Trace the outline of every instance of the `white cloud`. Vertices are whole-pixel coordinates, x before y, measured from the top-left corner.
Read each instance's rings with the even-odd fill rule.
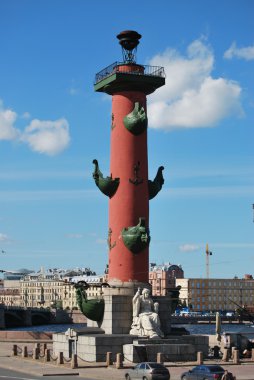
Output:
[[[229,49],[225,51],[224,56],[224,58],[229,59],[231,59],[235,57],[241,59],[250,60],[254,60],[254,44],[251,46],[246,47],[238,48],[235,42],[233,42]]]
[[[213,248],[222,248],[239,249],[245,249],[254,248],[254,243],[243,243],[239,242],[241,243],[214,243],[212,244]]]
[[[33,119],[23,132],[14,126],[18,117],[17,113],[9,109],[4,108],[3,103],[0,98],[0,140],[12,140],[27,143],[33,151],[49,155],[55,155],[67,148],[70,142],[69,127],[68,121],[64,118],[59,119],[54,121]],[[29,119],[31,116],[28,111],[19,117],[25,119]]]
[[[70,140],[69,131],[69,125],[66,119],[62,118],[55,121],[45,121],[36,119],[32,120],[30,124],[25,129],[24,133],[22,137],[22,141],[27,142],[32,150],[36,152],[43,153],[49,155],[54,155],[59,153],[65,149],[69,144]]]
[[[224,118],[231,115],[240,115],[243,113],[240,102],[241,87],[235,82],[221,78],[216,79],[212,78],[211,74],[214,63],[214,58],[213,53],[210,47],[200,40],[197,40],[188,46],[186,57],[182,56],[176,51],[168,48],[163,54],[155,56],[150,62],[151,65],[160,66],[164,66],[166,74],[166,85],[153,94],[150,98],[151,102],[148,108],[149,126],[152,128],[158,128],[169,130],[176,128],[186,128],[209,127],[214,125]]]
[[[69,94],[72,96],[78,95],[80,91],[78,88],[72,87],[69,89]]]
[[[9,241],[9,239],[7,235],[2,233],[0,233],[0,241],[3,242]]]
[[[107,240],[106,239],[98,238],[97,237],[96,242],[97,244],[102,245],[106,245],[107,244]]]
[[[55,202],[65,200],[69,200],[78,201],[82,199],[89,199],[89,201],[96,200],[101,197],[99,193],[96,189],[90,190],[79,190],[71,189],[69,190],[38,190],[32,191],[28,190],[16,191],[0,191],[0,202],[23,202],[28,201],[26,202],[41,201],[53,201]]]
[[[186,244],[182,245],[179,247],[180,251],[185,252],[193,252],[198,250],[201,248],[198,245],[194,244]]]
[[[30,119],[31,117],[30,113],[28,112],[24,112],[21,116],[21,118],[26,119]]]
[[[19,133],[19,132],[14,126],[14,124],[17,118],[17,114],[13,111],[10,109],[4,109],[3,104],[3,103],[0,99],[0,140],[14,140],[18,137]]]
[[[192,198],[203,198],[207,197],[208,198],[231,197],[235,198],[244,197],[249,197],[253,195],[254,191],[254,186],[250,185],[245,185],[241,186],[221,186],[199,187],[184,187],[164,188],[160,198],[187,198],[185,199]]]
[[[66,237],[72,239],[80,239],[84,237],[85,236],[79,233],[69,233],[71,234],[66,234]]]
[[[69,94],[72,96],[74,96],[80,94],[81,90],[80,92],[80,86],[81,85],[77,84],[77,80],[73,79],[71,80],[71,84],[68,90]]]

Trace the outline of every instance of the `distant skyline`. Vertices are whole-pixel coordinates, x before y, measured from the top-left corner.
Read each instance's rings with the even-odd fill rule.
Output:
[[[164,66],[166,74],[166,85],[148,97],[148,146],[149,178],[153,179],[159,166],[164,165],[165,184],[156,198],[150,201],[150,261],[160,264],[169,262],[182,265],[186,277],[206,277],[206,243],[214,254],[210,258],[210,277],[242,277],[247,273],[254,274],[254,229],[252,205],[254,201],[254,78],[254,47],[253,24],[254,2],[250,0],[223,0],[217,3],[211,0],[163,0],[157,5],[149,0],[137,2],[130,0],[127,5],[113,0],[92,2],[79,0],[1,0],[0,5],[1,22],[0,27],[1,52],[0,69],[0,270],[27,268],[37,270],[41,267],[89,267],[98,274],[103,273],[108,261],[107,237],[108,225],[108,199],[99,192],[92,179],[93,159],[98,159],[102,173],[109,176],[111,96],[94,92],[93,85],[95,74],[112,63],[122,59],[121,50],[116,35],[124,29],[137,30],[142,36],[137,53],[137,63]]]

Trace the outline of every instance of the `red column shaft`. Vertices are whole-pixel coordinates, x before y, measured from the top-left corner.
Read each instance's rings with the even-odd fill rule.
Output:
[[[113,127],[111,131],[111,146],[110,169],[113,178],[120,177],[120,184],[114,196],[110,199],[109,206],[109,227],[112,231],[111,238],[111,248],[109,252],[109,280],[119,280],[124,282],[133,281],[148,282],[149,249],[147,248],[137,254],[133,254],[124,244],[121,235],[122,228],[136,226],[139,222],[140,217],[146,218],[146,226],[149,227],[149,208],[148,185],[147,135],[147,130],[137,136],[134,135],[126,129],[123,122],[126,115],[133,111],[136,102],[140,103],[146,111],[146,94],[136,91],[124,91],[113,94],[112,101]],[[134,166],[140,163],[139,178],[143,180],[142,184],[136,185],[130,183],[129,179],[134,179]]]

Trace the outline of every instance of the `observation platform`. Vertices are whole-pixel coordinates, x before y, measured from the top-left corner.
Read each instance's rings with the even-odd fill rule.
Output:
[[[164,85],[166,76],[165,72],[163,67],[157,66],[140,65],[133,62],[129,63],[115,62],[114,63],[105,68],[96,74],[94,85],[94,90],[98,92],[104,92],[111,95],[117,92],[122,91],[141,91],[147,95],[153,92],[158,88]]]

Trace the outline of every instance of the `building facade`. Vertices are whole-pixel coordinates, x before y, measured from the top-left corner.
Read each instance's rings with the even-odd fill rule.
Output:
[[[73,285],[79,281],[85,282],[88,286],[86,293],[88,298],[100,298],[102,291],[101,284],[104,280],[104,276],[98,276],[88,268],[67,270],[57,269],[50,269],[46,271],[42,268],[39,272],[30,272],[27,270],[23,270],[12,272],[6,272],[4,278],[1,282],[0,291],[0,303],[9,306],[34,307],[54,308],[73,309],[78,308],[76,297],[76,291]]]
[[[0,288],[0,304],[2,304],[8,306],[20,306],[20,293],[19,289],[14,289],[12,288],[8,289]]]
[[[32,273],[20,280],[20,306],[25,307],[35,307],[73,309],[78,307],[76,296],[76,292],[74,284],[81,280],[89,285],[89,287],[86,291],[88,298],[95,298],[101,296],[101,289],[99,286],[103,281],[103,276],[89,275],[82,274],[76,277],[77,272],[74,271],[70,272],[60,272],[48,271],[46,272]]]
[[[152,287],[152,295],[157,296],[163,296],[167,294],[171,289],[176,287],[176,279],[180,279],[184,278],[184,272],[181,265],[175,265],[168,263],[160,265],[154,263],[150,264],[149,278],[149,282]]]
[[[186,304],[192,311],[200,312],[223,311],[230,311],[236,310],[239,306],[244,307],[254,305],[254,278],[250,275],[246,275],[243,279],[236,278],[228,279],[219,279],[211,278],[207,279],[201,278],[176,279],[176,286],[181,285],[180,295],[179,297],[182,303]]]

